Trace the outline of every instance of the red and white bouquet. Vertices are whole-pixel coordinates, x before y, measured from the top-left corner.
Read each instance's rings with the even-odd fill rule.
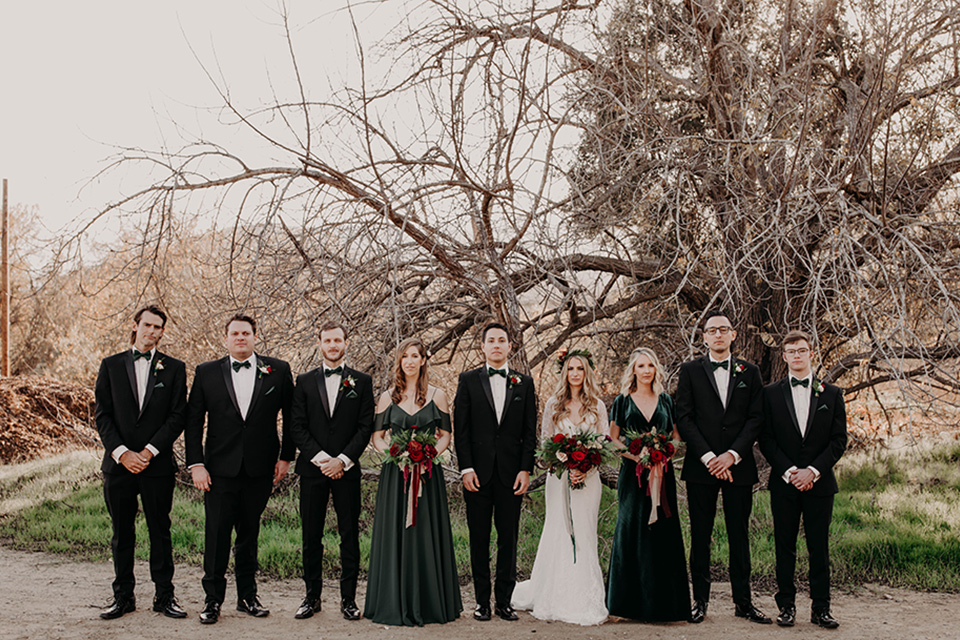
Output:
[[[537,451],[537,457],[540,465],[558,477],[565,471],[577,470],[586,473],[604,463],[611,464],[616,458],[616,449],[609,436],[594,432],[580,432],[571,435],[557,434],[551,439],[544,442]],[[581,489],[584,485],[585,479],[575,482],[571,478],[570,483],[571,489]]]
[[[434,432],[418,428],[415,424],[409,428],[392,434],[390,447],[385,454],[385,461],[394,463],[402,470],[404,478],[404,489],[408,495],[408,503],[406,527],[415,526],[418,499],[422,493],[422,474],[432,477],[434,462],[438,455],[436,447],[437,439]]]
[[[650,517],[648,523],[653,524],[658,518],[658,507],[662,506],[667,518],[671,517],[669,505],[666,499],[666,488],[663,478],[667,464],[675,455],[679,443],[672,440],[670,432],[659,430],[655,427],[651,431],[642,433],[631,430],[624,430],[622,434],[628,451],[639,458],[636,470],[638,485],[643,490],[643,472],[649,469],[649,480],[646,487],[646,494],[651,497],[652,505]]]

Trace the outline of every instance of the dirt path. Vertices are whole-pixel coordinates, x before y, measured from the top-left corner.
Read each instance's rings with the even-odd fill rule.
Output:
[[[776,637],[788,638],[887,639],[942,639],[960,637],[960,595],[926,594],[894,589],[866,587],[858,595],[837,595],[833,611],[842,624],[839,630],[830,632],[813,627],[805,618],[807,602],[801,602],[801,623],[793,629],[754,625],[733,617],[728,584],[715,585],[715,594],[707,620],[702,624],[651,625],[628,622],[609,622],[599,627],[583,628],[567,624],[541,622],[522,612],[520,621],[512,623],[496,620],[476,624],[468,613],[453,623],[420,629],[383,627],[365,620],[351,623],[342,620],[337,609],[335,584],[329,584],[324,597],[324,611],[308,621],[294,620],[292,616],[302,597],[301,581],[261,581],[261,599],[273,611],[268,619],[251,619],[226,606],[220,622],[212,627],[201,626],[197,619],[202,599],[199,567],[178,567],[177,584],[180,601],[190,614],[186,620],[170,620],[150,611],[152,588],[148,582],[138,585],[139,610],[116,621],[100,621],[96,614],[108,597],[112,571],[109,564],[75,563],[52,555],[14,551],[0,547],[0,639],[69,640],[93,638],[126,640],[167,638],[192,639],[266,640],[279,637],[321,639],[350,637],[479,640],[520,637],[571,640],[626,638],[740,638],[747,640]],[[775,612],[771,595],[758,596],[757,603],[768,615]],[[147,581],[147,566],[137,567],[137,577]],[[469,587],[463,589],[466,607],[472,612]]]

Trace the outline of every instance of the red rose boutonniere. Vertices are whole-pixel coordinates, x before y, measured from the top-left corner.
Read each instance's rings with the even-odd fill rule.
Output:
[[[162,358],[158,359],[156,359],[154,363],[154,375],[156,376],[158,372],[164,370],[164,364]]]
[[[356,391],[356,380],[351,376],[346,376],[342,378],[341,384],[341,388],[347,392],[346,395],[347,398],[354,398],[358,397]]]
[[[817,397],[825,390],[824,385],[819,381],[818,380],[814,386],[814,396]]]
[[[258,373],[258,378],[261,378],[272,373],[272,368],[268,364],[264,363],[258,363],[257,367]]]
[[[520,375],[514,373],[510,373],[508,377],[508,387],[512,388],[522,383],[522,379]]]
[[[735,367],[734,366],[733,375],[734,377],[741,373],[745,372],[747,370],[746,369],[745,365],[741,363],[737,363]]]

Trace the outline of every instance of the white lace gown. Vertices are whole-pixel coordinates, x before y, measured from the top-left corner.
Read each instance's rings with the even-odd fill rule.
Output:
[[[598,472],[595,468],[588,475],[583,488],[570,491],[572,519],[576,542],[576,563],[574,559],[573,544],[567,528],[565,491],[568,480],[566,472],[559,478],[550,473],[545,484],[546,515],[530,580],[518,583],[515,588],[511,605],[517,609],[530,611],[534,617],[543,620],[553,620],[588,626],[601,624],[609,617],[605,603],[605,588],[598,556],[597,530],[601,491],[601,484]],[[551,399],[544,408],[541,438],[550,439],[558,432],[568,435],[585,430],[609,434],[609,422],[604,404],[598,401],[597,412],[601,420],[583,424],[573,424],[567,416],[556,426],[552,421],[555,400]]]

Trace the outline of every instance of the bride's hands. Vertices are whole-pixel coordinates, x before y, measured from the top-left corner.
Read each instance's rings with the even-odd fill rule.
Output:
[[[585,479],[586,475],[585,473],[577,469],[571,469],[569,472],[570,479],[573,483],[578,484],[582,482]]]

